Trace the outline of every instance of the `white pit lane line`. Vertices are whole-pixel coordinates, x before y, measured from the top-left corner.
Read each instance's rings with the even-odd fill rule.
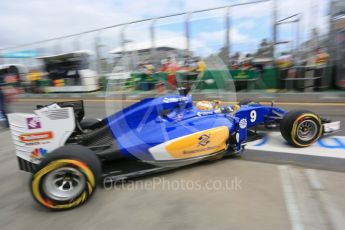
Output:
[[[285,202],[292,230],[303,230],[305,229],[302,218],[301,217],[301,212],[299,206],[297,202],[296,192],[293,185],[290,173],[289,172],[289,166],[283,165],[279,165],[278,168],[281,181],[284,194]]]
[[[336,230],[340,230],[344,229],[345,223],[345,218],[344,212],[343,214],[337,205],[339,205],[338,204],[334,202],[327,192],[327,189],[323,186],[321,182],[317,176],[317,174],[316,170],[310,169],[304,169],[304,172],[307,178],[308,182],[310,186],[315,192],[318,199],[319,199],[324,210],[324,213],[327,217],[329,222],[330,228]]]
[[[262,139],[253,142],[249,142],[246,146],[246,149],[253,150],[263,151],[278,152],[294,154],[325,157],[338,158],[345,159],[345,136],[333,136],[325,137],[319,140],[311,146],[306,148],[298,148],[288,145],[279,132],[270,132],[265,134],[266,136]]]
[[[285,164],[277,166],[279,173],[287,212],[291,227],[292,230],[315,229],[325,229],[340,230],[344,229],[345,222],[344,215],[340,209],[329,194],[327,188],[322,184],[317,175],[317,171],[313,169],[303,169],[299,175],[299,169]],[[303,186],[304,182],[308,185]]]

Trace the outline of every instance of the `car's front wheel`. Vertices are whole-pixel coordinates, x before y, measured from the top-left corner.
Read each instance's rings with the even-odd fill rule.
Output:
[[[318,115],[308,111],[302,110],[292,110],[285,115],[280,124],[280,130],[282,135],[287,142],[294,146],[299,147],[305,147],[309,146],[319,139],[322,133],[322,124],[321,120]]]
[[[42,162],[39,166],[37,171],[33,175],[31,181],[31,187],[32,195],[39,204],[49,209],[60,210],[73,208],[81,205],[87,201],[93,194],[96,188],[101,170],[101,166],[98,158],[93,152],[86,148],[79,146],[65,146],[50,153]]]

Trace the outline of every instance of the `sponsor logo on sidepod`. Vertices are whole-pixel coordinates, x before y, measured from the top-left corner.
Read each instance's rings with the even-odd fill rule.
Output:
[[[199,145],[204,146],[206,146],[210,141],[209,142],[210,136],[208,135],[204,134],[202,135],[198,138],[199,142]]]

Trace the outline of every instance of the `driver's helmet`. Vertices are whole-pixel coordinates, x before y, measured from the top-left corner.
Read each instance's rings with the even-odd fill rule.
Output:
[[[232,106],[231,107],[231,108],[233,112],[234,113],[241,108],[240,105],[236,104]]]
[[[200,101],[196,103],[196,107],[200,110],[213,110],[214,108],[213,103],[209,101]]]

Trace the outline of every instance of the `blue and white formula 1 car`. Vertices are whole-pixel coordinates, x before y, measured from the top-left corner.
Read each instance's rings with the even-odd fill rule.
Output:
[[[219,103],[201,102],[194,105],[191,97],[185,89],[180,89],[180,94],[144,99],[101,120],[93,119],[84,119],[83,101],[58,102],[47,106],[39,106],[32,114],[14,113],[9,115],[10,127],[16,149],[20,169],[32,173],[30,189],[35,200],[46,208],[57,210],[74,208],[86,202],[94,193],[98,183],[102,180],[111,181],[125,180],[130,178],[179,167],[185,165],[202,161],[219,159],[243,151],[246,142],[258,139],[260,135],[255,132],[257,125],[263,125],[267,127],[280,126],[281,133],[287,142],[296,147],[306,147],[310,145],[323,135],[339,130],[341,122],[334,122],[321,118],[312,112],[301,110],[288,111],[272,106],[266,106],[255,103],[242,103],[230,106],[219,107]]]

